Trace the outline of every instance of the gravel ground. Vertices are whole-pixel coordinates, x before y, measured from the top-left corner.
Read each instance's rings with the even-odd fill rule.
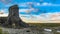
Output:
[[[35,30],[32,30],[28,28],[20,29],[16,29],[6,28],[2,28],[2,33],[5,34],[5,33],[10,34],[39,34],[39,32]]]

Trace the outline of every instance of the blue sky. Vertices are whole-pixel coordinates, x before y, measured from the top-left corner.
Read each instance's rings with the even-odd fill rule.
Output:
[[[0,2],[0,10],[4,10],[5,13],[8,13],[8,8],[13,5],[16,4],[18,4],[19,8],[22,9],[31,9],[29,4],[26,3],[31,2],[32,2],[31,7],[35,9],[35,10],[33,10],[28,14],[33,14],[31,15],[35,14],[38,15],[44,13],[51,13],[56,12],[60,12],[60,0],[6,0],[2,1],[2,0]],[[25,11],[21,11],[20,14],[26,14],[26,12]],[[37,9],[37,12],[36,10]]]
[[[49,21],[49,23],[53,21],[53,22],[57,22],[55,23],[59,22],[60,24],[60,0],[0,0],[0,12],[4,12],[6,16],[8,12],[9,13],[8,9],[9,9],[10,6],[17,4],[19,7],[19,13],[23,20],[30,22],[34,21],[33,22],[33,23],[36,22],[42,22],[46,23],[44,22],[48,23]],[[1,17],[1,13],[0,15]],[[54,20],[55,20],[56,21],[54,21]]]

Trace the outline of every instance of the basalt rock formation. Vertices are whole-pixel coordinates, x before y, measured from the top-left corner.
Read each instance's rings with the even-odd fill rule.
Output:
[[[9,14],[7,20],[3,25],[5,27],[14,27],[13,24],[14,24],[16,28],[23,27],[28,27],[29,25],[22,21],[20,17],[19,16],[19,9],[18,5],[14,5],[10,7],[9,8]]]

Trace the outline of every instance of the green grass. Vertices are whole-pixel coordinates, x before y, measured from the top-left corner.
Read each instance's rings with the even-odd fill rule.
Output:
[[[60,25],[60,23],[31,23],[28,25],[30,25],[42,28],[43,27],[59,27]],[[0,26],[0,34],[2,34],[2,30]],[[5,34],[6,34],[6,33],[5,32]]]
[[[2,29],[0,29],[0,34],[2,34]]]
[[[60,25],[60,23],[30,23],[30,25],[35,26],[33,25],[40,27],[59,27]]]

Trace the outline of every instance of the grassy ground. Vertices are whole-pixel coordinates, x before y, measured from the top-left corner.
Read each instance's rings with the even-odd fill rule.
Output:
[[[34,26],[35,25],[37,27],[39,27],[38,30],[41,28],[46,28],[46,27],[50,28],[56,27],[60,27],[60,23],[36,23],[38,24],[34,23],[30,23],[30,25]],[[60,34],[60,33],[54,32],[54,34]],[[54,28],[54,29],[55,29],[56,28]],[[41,30],[42,30],[43,29],[41,29]]]
[[[42,27],[59,27],[60,25],[60,23],[31,23],[28,25],[36,26],[41,28]],[[2,29],[0,27],[0,34],[2,34]]]
[[[60,23],[30,23],[30,25],[35,26],[33,25],[40,27],[59,27],[60,25]]]
[[[0,34],[2,34],[2,28],[0,26]]]

